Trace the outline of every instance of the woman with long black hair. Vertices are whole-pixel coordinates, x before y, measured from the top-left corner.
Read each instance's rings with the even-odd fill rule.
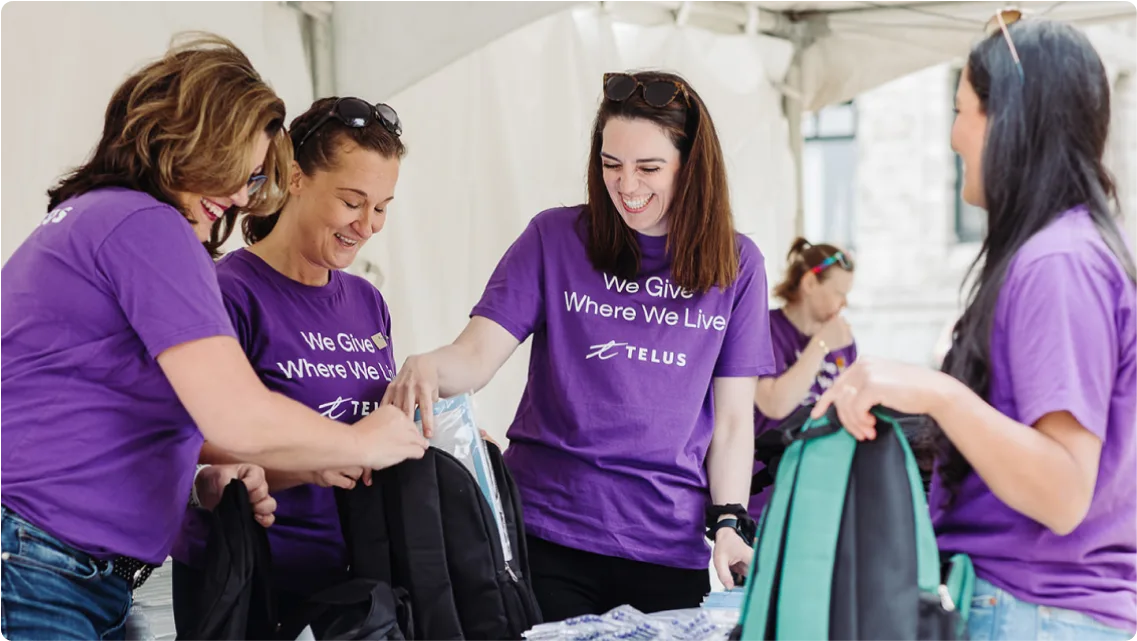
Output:
[[[1116,192],[1102,161],[1110,119],[1110,91],[1103,64],[1084,34],[1069,26],[1003,12],[995,17],[996,31],[972,50],[958,88],[952,146],[965,163],[964,199],[988,211],[988,233],[974,267],[979,270],[941,372],[864,358],[856,363],[819,399],[815,416],[835,404],[841,422],[858,440],[876,437],[870,408],[880,403],[905,412],[929,414],[941,427],[939,455],[929,501],[941,551],[969,554],[978,577],[968,625],[971,639],[1129,639],[1137,630],[1137,512],[1135,432],[1137,428],[1137,312],[1134,263],[1113,216]]]

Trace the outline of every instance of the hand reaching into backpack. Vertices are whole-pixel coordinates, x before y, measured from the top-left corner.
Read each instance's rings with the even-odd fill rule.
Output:
[[[732,528],[723,527],[715,533],[715,542],[713,548],[713,563],[718,576],[725,588],[729,590],[734,588],[734,581],[731,575],[732,571],[745,577],[748,573],[753,554],[752,547],[746,544],[738,533]]]
[[[353,489],[358,481],[362,480],[365,485],[371,485],[371,470],[360,467],[344,468],[345,469],[325,470],[312,473],[311,483],[321,487],[338,487],[347,490]]]
[[[245,484],[255,517],[258,523],[265,527],[271,526],[274,521],[274,513],[277,506],[275,501],[269,493],[269,488],[263,468],[256,465],[241,463],[242,464],[211,465],[203,468],[197,473],[194,485],[199,501],[204,508],[212,510],[220,501],[226,487],[235,479],[239,479]]]
[[[416,407],[421,409],[423,434],[428,439],[433,436],[434,418],[431,408],[439,399],[438,368],[430,354],[409,357],[387,389],[381,402],[384,407],[390,405],[399,408],[409,416],[414,416]]]
[[[368,464],[364,467],[369,470],[381,470],[409,459],[421,459],[424,455],[428,444],[408,415],[399,407],[392,405],[383,405],[354,424],[356,428],[361,430],[361,444],[370,455]]]

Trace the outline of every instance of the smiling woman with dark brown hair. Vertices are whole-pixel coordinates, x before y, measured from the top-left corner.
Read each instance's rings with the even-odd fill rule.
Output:
[[[264,388],[243,354],[222,301],[213,264],[203,243],[219,244],[242,209],[261,214],[280,205],[291,154],[282,130],[285,107],[233,43],[208,35],[179,46],[128,78],[116,91],[107,110],[102,137],[91,159],[50,191],[51,211],[3,267],[2,324],[2,534],[3,636],[9,639],[122,639],[132,593],[169,554],[188,500],[202,437],[249,462],[289,471],[358,466],[380,468],[424,453],[425,443],[405,414],[394,408],[378,411],[349,428]],[[242,477],[247,484],[264,486],[260,468]]]
[[[587,204],[540,212],[500,261],[462,334],[451,345],[408,359],[385,399],[407,411],[435,399],[483,387],[522,342],[533,336],[528,383],[509,433],[506,459],[522,494],[535,595],[547,620],[601,612],[626,603],[646,612],[697,606],[709,589],[707,535],[715,542],[713,557],[719,579],[731,586],[733,572],[745,572],[750,560],[746,511],[753,446],[752,410],[756,377],[773,373],[763,257],[753,242],[734,230],[722,150],[707,107],[689,83],[672,73],[608,74],[592,133]]]

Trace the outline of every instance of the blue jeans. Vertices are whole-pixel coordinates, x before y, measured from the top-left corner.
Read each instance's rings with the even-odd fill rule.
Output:
[[[124,639],[126,620],[133,597],[126,581],[112,574],[112,564],[98,565],[92,557],[67,545],[33,525],[5,507],[0,507],[1,536],[0,575],[0,631],[8,640],[43,639],[63,640]]]
[[[1024,641],[1033,639],[1060,641],[1127,641],[1133,637],[1132,633],[1105,625],[1086,614],[1071,610],[1033,604],[1018,600],[1010,594],[987,581],[977,578],[968,621],[969,638],[973,641],[1002,640]]]

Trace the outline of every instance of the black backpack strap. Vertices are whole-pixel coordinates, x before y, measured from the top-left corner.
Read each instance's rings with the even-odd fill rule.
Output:
[[[383,489],[374,481],[370,486],[359,483],[351,490],[334,488],[342,532],[347,550],[351,576],[394,584],[391,563],[392,553],[387,511]]]
[[[458,613],[444,536],[445,530],[440,496],[444,488],[440,487],[438,471],[439,459],[448,455],[431,446],[420,460],[409,460],[376,473],[371,488],[381,488],[386,515],[386,526],[389,537],[389,561],[393,586],[406,588],[414,608],[414,626],[417,637],[431,639],[459,639],[464,637]]]
[[[760,493],[768,487],[774,485],[774,476],[769,467],[769,465],[752,476],[750,488],[750,497]]]
[[[281,625],[279,639],[295,639],[306,627],[319,619],[322,639],[352,640],[373,639],[400,640],[413,639],[413,621],[406,591],[393,589],[385,582],[356,578],[321,591],[309,598],[305,605],[288,615]]]

